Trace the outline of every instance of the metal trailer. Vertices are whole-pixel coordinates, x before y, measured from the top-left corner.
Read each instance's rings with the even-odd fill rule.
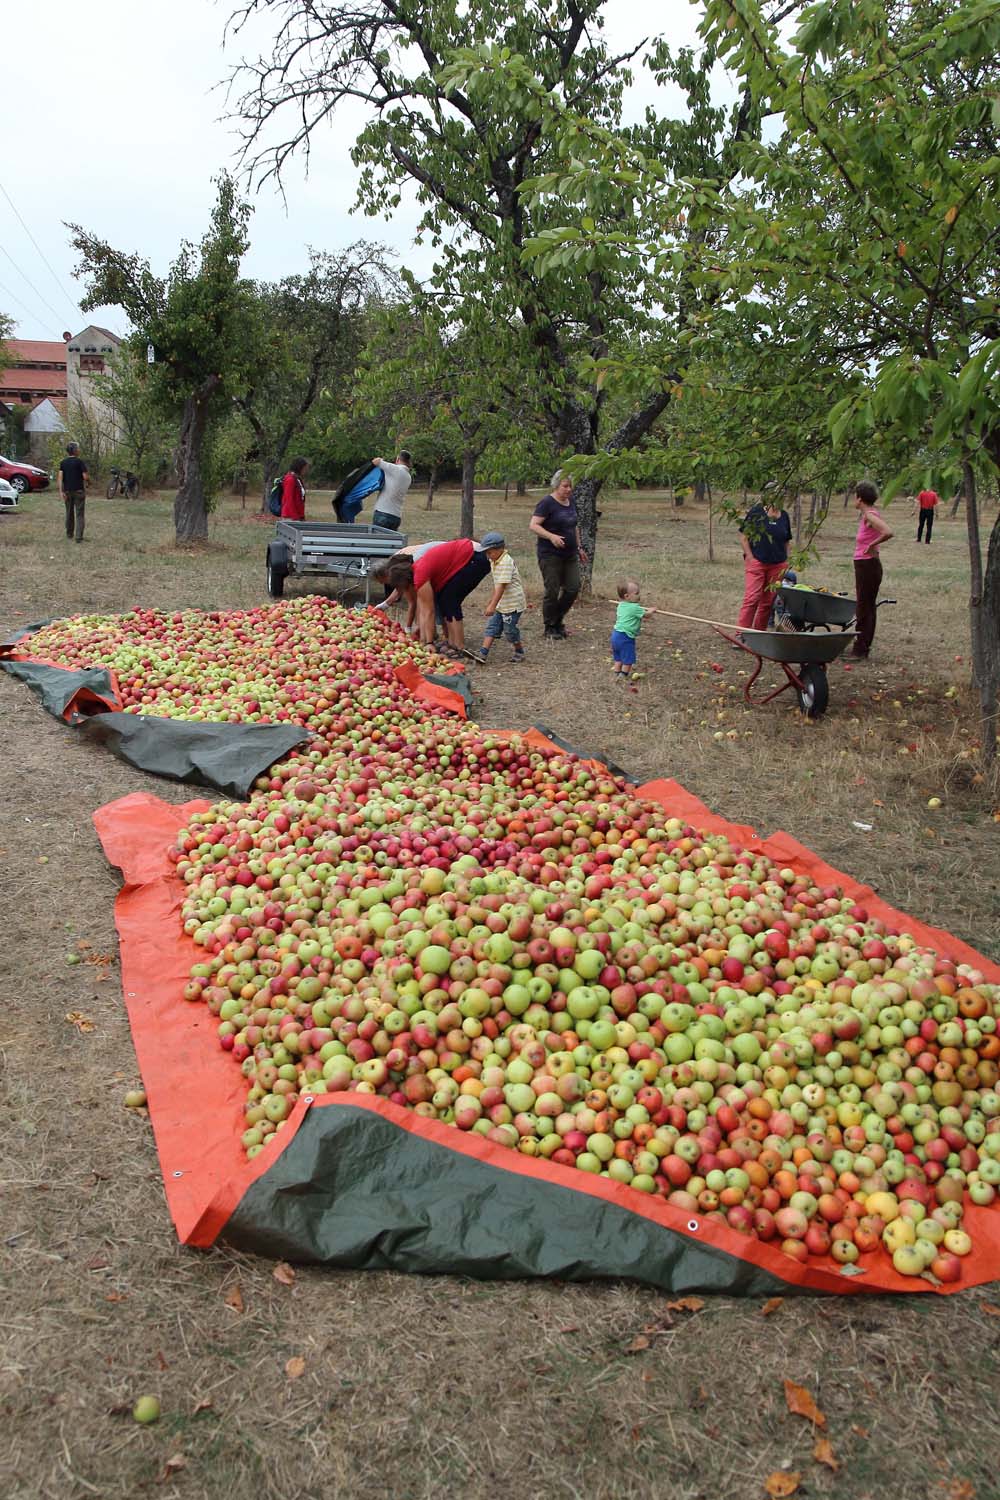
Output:
[[[363,585],[366,603],[370,603],[370,576],[375,566],[407,545],[407,535],[376,526],[278,519],[276,523],[275,536],[268,544],[266,558],[267,592],[273,598],[282,598],[286,579],[301,576],[334,576],[342,581],[337,595],[342,596]]]

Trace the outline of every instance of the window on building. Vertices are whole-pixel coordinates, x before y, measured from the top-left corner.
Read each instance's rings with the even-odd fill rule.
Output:
[[[104,373],[105,369],[105,362],[102,356],[95,355],[82,355],[80,361],[80,369],[81,373]]]

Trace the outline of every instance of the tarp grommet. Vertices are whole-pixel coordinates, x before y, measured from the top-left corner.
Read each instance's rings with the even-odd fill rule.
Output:
[[[180,1178],[184,1175],[184,1171],[181,1169],[177,1169],[172,1172],[172,1177],[176,1179]]]
[[[308,1095],[302,1095],[304,1104],[311,1105],[314,1101],[314,1096],[306,1094]]]
[[[693,1233],[698,1231],[699,1227],[699,1221],[692,1219],[688,1221],[687,1227],[688,1231]]]

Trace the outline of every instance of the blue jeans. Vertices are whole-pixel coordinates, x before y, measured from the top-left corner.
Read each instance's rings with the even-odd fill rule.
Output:
[[[372,517],[372,525],[393,531],[398,531],[401,524],[401,516],[391,515],[376,509]]]
[[[495,640],[504,635],[516,649],[521,645],[521,635],[519,629],[519,622],[522,611],[502,615],[498,610],[487,619],[484,634],[486,638]]]

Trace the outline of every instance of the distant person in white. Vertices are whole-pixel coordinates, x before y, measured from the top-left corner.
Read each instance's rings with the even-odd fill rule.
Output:
[[[411,485],[412,456],[408,451],[402,449],[393,463],[376,456],[372,463],[384,472],[384,486],[378,494],[372,520],[374,526],[394,531],[400,529],[404,499]]]

